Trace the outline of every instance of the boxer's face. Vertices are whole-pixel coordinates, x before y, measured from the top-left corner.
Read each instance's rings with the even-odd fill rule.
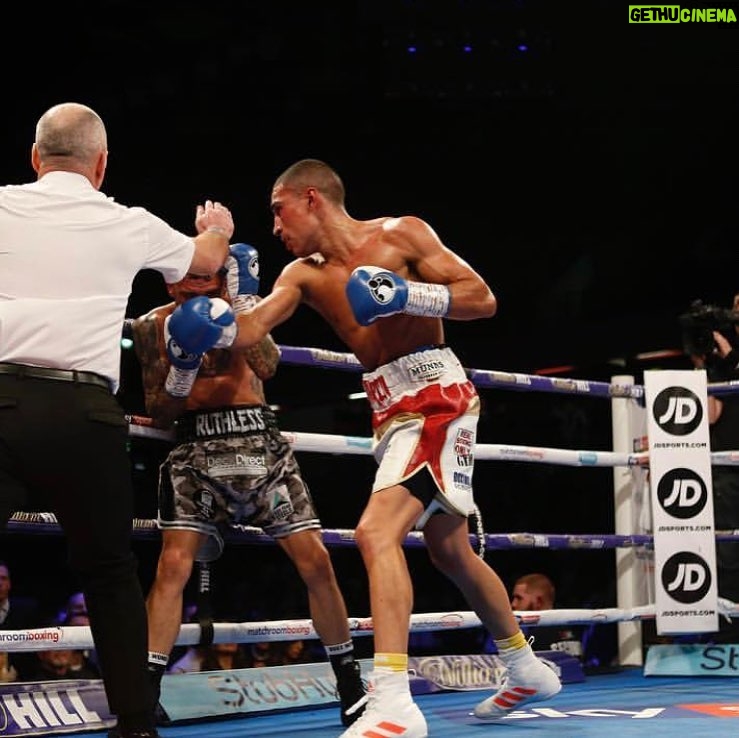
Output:
[[[273,234],[282,241],[286,249],[299,258],[311,255],[319,250],[319,244],[314,236],[319,223],[316,218],[316,210],[319,204],[319,196],[315,188],[309,187],[302,190],[296,190],[284,185],[277,185],[273,190],[270,204],[273,215]]]
[[[209,275],[197,275],[189,273],[179,282],[167,286],[170,295],[178,305],[194,297],[201,296],[206,296],[212,298],[220,298],[227,299],[228,297],[225,287],[225,279],[221,274]]]

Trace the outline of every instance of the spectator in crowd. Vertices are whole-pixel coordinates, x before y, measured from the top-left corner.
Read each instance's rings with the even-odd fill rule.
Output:
[[[0,560],[0,630],[14,630],[40,627],[43,620],[39,603],[35,598],[16,596],[11,595],[12,587],[12,578],[9,563]],[[0,681],[4,682],[21,681],[27,680],[36,667],[36,656],[31,652],[12,651],[0,653]]]
[[[43,681],[65,679],[99,679],[100,675],[98,670],[84,658],[84,651],[68,649],[51,649],[37,652],[37,665],[35,670],[27,681]]]
[[[586,671],[598,672],[612,668],[617,657],[617,627],[615,623],[596,623],[586,626],[579,625],[537,626],[527,625],[521,627],[528,637],[534,637],[533,646],[536,651],[551,650],[564,652],[581,660]],[[539,572],[522,575],[516,581],[512,590],[511,603],[514,611],[526,611],[549,610],[556,608],[556,588],[551,578]],[[603,607],[603,597],[597,596],[597,602],[584,602],[580,605],[585,608],[594,608]]]
[[[10,661],[8,652],[0,652],[0,683],[16,682],[18,677],[17,671]]]
[[[523,612],[549,610],[554,609],[555,604],[556,588],[550,577],[540,572],[533,572],[521,576],[515,581],[511,595],[511,605],[513,610],[517,612]],[[565,652],[578,658],[582,658],[581,629],[570,626],[543,626],[521,625],[522,631],[526,637],[533,637],[533,647],[535,651],[555,650]]]
[[[305,641],[301,639],[283,642],[279,644],[279,649],[281,656],[280,663],[285,664],[302,664],[311,662],[312,660],[310,652]]]
[[[74,591],[66,600],[63,608],[59,614],[59,622],[65,621],[71,617],[78,616],[88,617],[88,612],[83,591]]]
[[[270,642],[265,641],[261,642],[256,642],[249,644],[248,648],[249,662],[249,667],[256,668],[278,665],[281,663],[281,656],[278,649],[278,644]]]
[[[529,611],[548,610],[553,608],[555,597],[555,586],[549,577],[541,573],[530,573],[517,578],[512,591],[511,602],[514,611]]]
[[[43,681],[67,679],[100,679],[100,673],[98,668],[88,660],[85,651],[78,649],[56,648],[33,652],[35,662],[28,675],[26,681]],[[66,616],[61,623],[55,617],[47,624],[52,627],[59,625],[85,625],[89,623],[84,616]]]
[[[97,654],[94,650],[82,649],[76,649],[71,651],[72,655],[70,670],[74,678],[100,678],[100,671],[96,659]],[[63,624],[69,626],[85,626],[89,627],[89,617],[85,614],[70,614]]]
[[[69,674],[71,670],[72,660],[72,651],[65,649],[50,649],[36,652],[36,658],[37,662],[35,670],[30,673],[28,681],[39,682],[72,678]]]
[[[62,611],[59,616],[58,621],[59,625],[74,626],[89,626],[90,622],[83,591],[76,591],[69,596]],[[85,677],[89,678],[100,678],[100,672],[96,651],[92,649],[78,649],[73,652],[73,661],[72,670],[82,671],[87,674],[96,673],[98,677]]]
[[[177,674],[193,672],[238,669],[247,668],[252,666],[250,655],[241,643],[218,643],[205,646],[193,646],[177,661],[168,668],[167,673],[172,674]]]

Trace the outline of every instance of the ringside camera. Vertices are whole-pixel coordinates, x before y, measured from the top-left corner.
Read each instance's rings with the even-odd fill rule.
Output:
[[[683,349],[686,354],[693,355],[710,355],[714,349],[713,331],[717,331],[725,335],[730,332],[733,325],[739,325],[739,311],[732,310],[704,303],[700,300],[694,300],[688,311],[679,316],[682,333]]]

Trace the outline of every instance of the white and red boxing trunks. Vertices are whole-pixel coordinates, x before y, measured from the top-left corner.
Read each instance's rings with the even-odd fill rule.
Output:
[[[363,375],[363,385],[373,412],[373,449],[378,468],[373,486],[374,492],[405,482],[426,466],[438,490],[434,500],[416,524],[416,528],[421,529],[431,513],[439,509],[449,513],[467,516],[474,510],[472,481],[477,423],[479,418],[479,396],[456,356],[449,347],[429,347],[404,356]]]

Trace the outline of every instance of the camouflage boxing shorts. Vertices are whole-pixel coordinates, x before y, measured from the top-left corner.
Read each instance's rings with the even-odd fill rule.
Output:
[[[197,554],[198,561],[212,561],[221,555],[224,545],[221,532],[229,527],[248,525],[258,527],[274,538],[281,538],[300,531],[321,528],[309,490],[302,478],[298,464],[290,446],[279,430],[275,415],[269,407],[260,405],[222,408],[188,412],[177,421],[177,444],[160,468],[158,525],[162,529],[186,529],[206,534],[208,538]]]

